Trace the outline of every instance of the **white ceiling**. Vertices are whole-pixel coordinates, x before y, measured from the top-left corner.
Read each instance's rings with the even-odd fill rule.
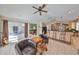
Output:
[[[20,20],[23,21],[27,21],[38,22],[42,21],[42,22],[46,21],[51,20],[52,17],[52,19],[56,17],[59,19],[62,17],[63,20],[70,20],[75,19],[75,17],[79,16],[79,5],[77,4],[72,4],[74,5],[70,4],[69,5],[67,4],[48,4],[45,8],[45,10],[48,10],[48,13],[43,13],[43,15],[41,16],[37,13],[38,14],[33,14],[33,12],[37,11],[31,7],[34,6],[38,7],[38,5],[32,4],[0,4],[0,15],[2,15],[8,17],[15,18],[19,18],[18,21]],[[68,14],[67,11],[70,10],[73,12],[70,14]]]

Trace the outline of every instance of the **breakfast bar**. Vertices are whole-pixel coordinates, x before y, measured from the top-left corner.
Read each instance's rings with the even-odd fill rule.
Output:
[[[72,37],[74,33],[72,32],[65,32],[53,31],[49,31],[49,36],[52,40],[53,39],[66,42],[71,43],[71,37]]]

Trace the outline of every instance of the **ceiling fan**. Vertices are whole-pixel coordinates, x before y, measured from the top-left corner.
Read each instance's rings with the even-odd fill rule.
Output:
[[[38,6],[38,8],[34,6],[32,6],[33,8],[37,10],[37,11],[32,14],[36,14],[38,11],[40,16],[42,15],[42,12],[48,13],[47,12],[46,10],[42,10],[46,7],[46,4],[41,5],[43,6]]]

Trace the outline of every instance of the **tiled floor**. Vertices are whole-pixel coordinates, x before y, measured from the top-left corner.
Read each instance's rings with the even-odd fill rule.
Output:
[[[48,50],[46,54],[47,55],[76,55],[77,54],[77,50],[75,49],[70,45],[59,42],[60,41],[49,40],[50,43],[48,45]]]
[[[47,53],[44,53],[44,55],[57,55],[55,54],[60,55],[76,55],[77,54],[77,50],[75,49],[71,46],[57,41],[51,40],[49,40],[48,49]],[[0,47],[0,55],[16,55],[14,47],[15,43],[10,43],[12,44],[9,44],[3,47]]]
[[[15,43],[11,43],[3,47],[0,47],[0,55],[16,55],[14,47]]]

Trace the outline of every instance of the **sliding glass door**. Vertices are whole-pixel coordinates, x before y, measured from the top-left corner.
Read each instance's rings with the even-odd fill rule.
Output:
[[[24,31],[25,33],[24,29],[24,25],[25,27],[24,23],[14,22],[8,22],[8,26],[9,34],[9,42],[18,42],[16,41],[20,40],[24,38]]]

